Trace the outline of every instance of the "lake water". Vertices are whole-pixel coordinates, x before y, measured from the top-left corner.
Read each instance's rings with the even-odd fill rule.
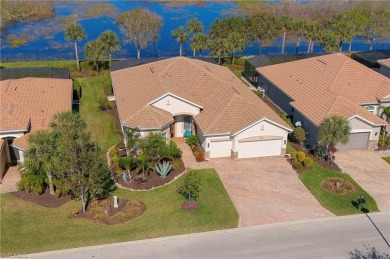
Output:
[[[231,15],[237,11],[236,2],[217,2],[207,1],[201,4],[190,4],[153,2],[143,1],[120,1],[72,2],[60,1],[55,3],[55,17],[39,21],[16,23],[8,27],[2,34],[1,59],[7,60],[30,59],[34,60],[45,59],[74,59],[73,45],[65,40],[63,20],[72,15],[77,16],[88,36],[86,40],[79,42],[81,58],[83,58],[83,48],[86,43],[97,38],[104,31],[110,29],[117,33],[122,43],[121,51],[117,52],[114,56],[118,58],[136,58],[136,52],[134,46],[130,44],[124,44],[125,38],[121,33],[114,17],[119,12],[127,11],[137,8],[146,8],[160,15],[163,19],[163,26],[160,35],[160,39],[155,46],[150,46],[141,52],[142,57],[178,56],[179,45],[171,36],[171,31],[180,26],[184,26],[187,20],[195,17],[203,22],[206,32],[215,19]],[[105,14],[92,17],[84,17],[92,3],[104,3],[113,4],[117,9],[116,13]],[[19,36],[24,35],[28,40],[28,44],[15,48],[11,48],[5,39],[11,34]],[[281,39],[277,38],[272,46],[263,48],[262,53],[280,53]],[[353,50],[368,50],[369,46],[363,39],[354,39]],[[295,36],[291,35],[286,46],[286,52],[295,53]],[[242,54],[259,54],[258,44],[251,44]],[[374,45],[374,49],[390,48],[390,43],[383,40]],[[188,43],[184,47],[184,55],[193,55]],[[305,52],[307,48],[307,42],[303,40],[300,52]],[[313,51],[319,52],[323,49],[317,45]],[[344,50],[349,49],[346,44]]]

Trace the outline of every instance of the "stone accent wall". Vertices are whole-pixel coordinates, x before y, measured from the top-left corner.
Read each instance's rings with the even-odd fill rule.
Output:
[[[376,149],[378,146],[378,140],[369,140],[368,147],[368,149]]]
[[[205,160],[210,160],[210,151],[206,151],[205,154]]]

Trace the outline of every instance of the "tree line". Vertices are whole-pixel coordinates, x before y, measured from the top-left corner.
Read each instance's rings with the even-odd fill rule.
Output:
[[[238,53],[242,51],[249,45],[257,41],[260,55],[262,47],[271,45],[277,37],[282,36],[281,54],[285,52],[286,35],[296,34],[296,52],[298,52],[303,36],[309,41],[306,53],[312,53],[315,44],[323,46],[324,52],[331,52],[342,51],[343,44],[349,42],[349,51],[351,51],[352,42],[354,37],[365,37],[370,44],[371,50],[376,38],[390,34],[390,9],[388,4],[375,4],[368,2],[363,2],[350,8],[343,9],[321,22],[303,18],[294,18],[289,15],[280,15],[266,9],[259,9],[244,16],[233,16],[216,19],[211,25],[208,32],[205,32],[203,23],[195,18],[187,21],[185,26],[180,26],[171,32],[171,36],[179,42],[179,53],[181,57],[183,50],[183,44],[189,41],[194,57],[198,52],[200,57],[205,49],[210,50],[210,56],[216,57],[220,63],[222,57],[230,56],[233,65]],[[162,25],[162,17],[155,13],[143,8],[138,8],[131,11],[123,12],[117,16],[116,21],[125,38],[125,42],[134,45],[137,50],[137,58],[141,59],[141,51],[150,45],[154,45],[159,38]],[[120,49],[120,42],[116,34],[111,31],[105,31],[97,40],[87,43],[85,47],[85,55],[93,61],[97,70],[99,62],[108,55],[111,68],[111,55],[113,51]],[[77,62],[78,64],[77,41],[87,38],[85,32],[79,24],[73,23],[66,28],[66,39],[74,41]]]

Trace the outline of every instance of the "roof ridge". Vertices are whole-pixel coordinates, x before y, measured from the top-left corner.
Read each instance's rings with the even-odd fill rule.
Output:
[[[215,76],[212,72],[207,69],[206,69],[202,67],[198,64],[195,61],[194,63],[194,59],[189,58],[185,58],[187,59],[183,59],[197,67],[201,70],[208,74],[213,78],[223,83],[224,83],[224,81]],[[204,67],[206,67],[206,64],[203,64]],[[221,65],[220,67],[222,67]]]
[[[331,83],[329,87],[325,88],[329,91],[333,93],[334,93],[331,88],[333,87],[336,80],[340,74],[347,62],[347,59],[344,59],[343,62],[343,64],[336,74]],[[339,58],[339,55],[336,56]]]
[[[228,109],[236,97],[238,97],[238,95],[232,95],[232,96],[230,100],[224,108],[219,112],[218,116],[216,116],[212,123],[209,126],[206,130],[207,131],[209,131],[219,119],[224,112],[224,111]]]

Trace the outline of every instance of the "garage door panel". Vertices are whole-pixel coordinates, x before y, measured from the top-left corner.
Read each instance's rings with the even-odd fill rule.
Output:
[[[264,157],[269,156],[280,156],[281,154],[282,140],[264,140],[260,141],[244,142],[239,142],[238,145],[238,158]]]
[[[231,157],[232,141],[228,140],[230,141],[214,141],[210,142],[210,158],[230,157]]]
[[[349,137],[349,142],[346,144],[340,144],[336,146],[336,148],[341,150],[354,149],[366,149],[368,146],[370,132],[362,132],[360,133],[351,133]]]

